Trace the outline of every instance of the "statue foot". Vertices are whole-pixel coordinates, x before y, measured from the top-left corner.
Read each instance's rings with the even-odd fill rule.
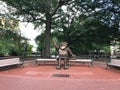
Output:
[[[57,69],[61,69],[61,65],[57,65],[56,68]]]
[[[70,66],[66,65],[65,64],[64,69],[68,69],[69,67]]]

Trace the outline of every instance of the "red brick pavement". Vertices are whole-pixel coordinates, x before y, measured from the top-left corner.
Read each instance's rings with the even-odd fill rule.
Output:
[[[106,69],[104,64],[100,64],[96,63],[96,65],[92,68],[88,67],[88,65],[78,64],[72,64],[68,70],[64,70],[63,67],[61,70],[57,70],[55,69],[56,65],[55,64],[47,65],[42,65],[38,67],[35,66],[31,64],[32,65],[27,65],[23,68],[16,68],[8,70],[2,71],[0,71],[0,90],[120,90],[120,70],[118,69],[112,68],[114,69]],[[70,76],[68,77],[53,77],[53,74],[67,74]]]

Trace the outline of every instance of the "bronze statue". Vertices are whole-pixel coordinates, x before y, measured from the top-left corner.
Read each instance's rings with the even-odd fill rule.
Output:
[[[69,60],[71,56],[74,57],[76,56],[72,53],[72,52],[68,46],[67,42],[61,42],[60,45],[57,45],[56,42],[53,41],[53,43],[55,47],[58,51],[58,53],[59,57],[57,59],[58,63],[56,67],[56,69],[61,69],[62,64],[61,66],[62,62],[63,59],[64,62],[64,69],[68,69],[69,67]]]

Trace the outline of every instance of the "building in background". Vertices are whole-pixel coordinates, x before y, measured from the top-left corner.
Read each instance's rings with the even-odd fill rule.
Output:
[[[1,17],[0,20],[0,27],[1,29],[14,30],[19,30],[20,29],[19,26],[19,21],[17,20],[7,18]]]
[[[111,48],[111,54],[112,58],[119,58],[120,56],[120,42],[118,41],[114,41],[111,43],[113,43],[110,48]]]

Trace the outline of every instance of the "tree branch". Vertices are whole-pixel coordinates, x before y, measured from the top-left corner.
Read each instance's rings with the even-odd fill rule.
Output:
[[[52,18],[53,20],[60,17],[60,15],[56,16]]]
[[[54,16],[59,8],[60,7],[64,5],[69,4],[67,3],[73,0],[59,0],[57,5],[56,6],[56,7],[53,12],[52,15],[53,16]]]
[[[39,20],[45,23],[45,20],[41,18],[35,18],[35,17],[31,12],[30,14],[33,19],[32,21],[34,22],[35,21]]]

